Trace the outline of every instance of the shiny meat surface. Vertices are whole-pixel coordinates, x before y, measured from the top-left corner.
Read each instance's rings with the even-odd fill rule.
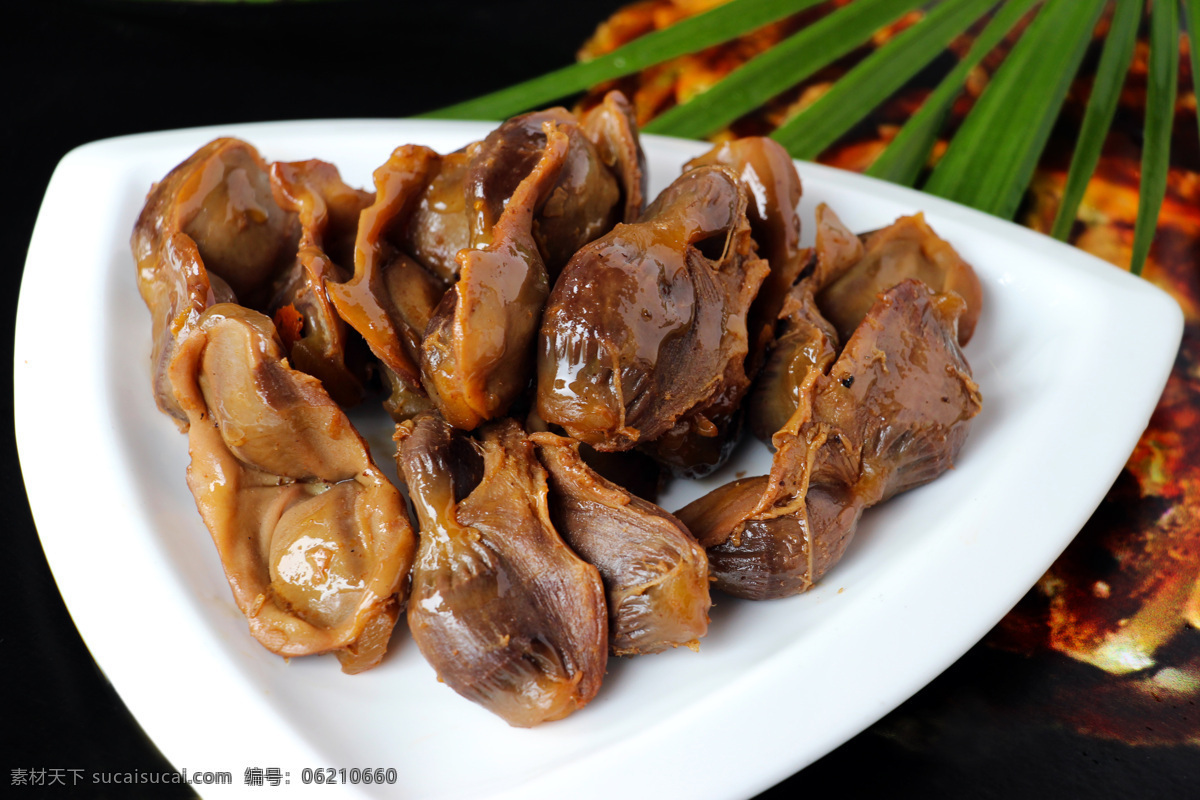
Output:
[[[546,125],[567,138],[563,162],[545,199],[536,212],[531,231],[549,272],[554,276],[579,247],[608,231],[620,218],[620,190],[616,178],[604,164],[574,116],[564,109],[558,108],[523,115],[510,119],[486,137],[467,170],[465,185],[468,211],[472,211],[470,227],[472,247],[491,244],[493,229],[521,181],[532,171],[548,145]]]
[[[607,592],[610,646],[614,655],[631,655],[657,652],[681,645],[698,647],[698,639],[707,632],[709,601],[707,556],[683,525],[666,511],[633,495],[599,475],[581,459],[578,441],[548,433],[535,433],[530,438],[537,444],[540,457],[549,474],[551,516],[558,531],[575,552],[599,570]]]
[[[279,208],[272,195],[267,165],[253,147],[237,140],[225,139],[202,163],[179,189],[175,199],[176,225],[194,240],[208,270],[222,278],[230,287],[241,304],[257,309],[265,307],[276,275],[289,264],[294,254],[298,233],[295,216]]]
[[[906,279],[918,279],[938,292],[956,292],[965,302],[965,309],[959,322],[959,344],[964,345],[971,339],[982,305],[982,288],[973,270],[952,247],[933,232],[921,214],[902,218],[886,228],[864,236],[865,250],[861,259],[817,294],[818,305],[843,337],[849,337],[874,303],[877,294],[886,291]]]
[[[285,657],[336,652],[344,671],[352,673],[371,668],[380,662],[403,601],[402,593],[416,547],[402,497],[372,462],[365,443],[316,379],[288,367],[280,342],[268,317],[233,304],[217,304],[206,311],[180,346],[170,368],[170,380],[190,423],[188,484],[214,541],[238,607],[247,618],[251,633],[269,650]]]
[[[619,221],[632,221],[640,214],[644,200],[645,171],[643,154],[628,104],[619,93],[613,92],[581,120],[563,107],[513,116],[483,139],[445,157],[441,168],[420,197],[405,236],[410,254],[439,278],[451,283],[459,274],[458,252],[468,248],[482,248],[491,243],[493,229],[521,181],[530,173],[546,147],[545,123],[550,123],[568,138],[563,165],[548,196],[535,215],[531,233],[552,279],[578,249],[611,229]]]
[[[544,262],[533,236],[534,217],[552,195],[569,151],[569,133],[551,119],[543,121],[544,144],[529,172],[522,177],[494,225],[489,228],[486,247],[461,251],[459,281],[445,294],[430,320],[421,346],[421,370],[424,387],[442,415],[454,426],[468,430],[504,414],[526,386],[533,368],[533,348],[542,309],[549,291],[549,280]],[[486,217],[491,213],[483,203],[478,213]]]
[[[850,231],[827,205],[823,203],[816,208],[816,239],[813,254],[812,274],[806,278],[806,290],[812,293],[818,292],[832,282],[838,279],[863,258],[865,250],[861,239]]]
[[[295,233],[294,217],[279,209],[272,197],[265,163],[254,148],[238,139],[216,139],[193,153],[151,189],[131,235],[131,247],[136,261],[139,290],[150,311],[153,325],[152,371],[155,396],[159,408],[186,429],[186,416],[171,391],[166,372],[178,341],[193,329],[200,314],[211,304],[239,299],[244,303],[264,302],[271,281],[294,251]]]
[[[783,419],[772,440],[776,450],[769,475],[730,482],[678,511],[678,515],[706,549],[715,586],[725,592],[750,599],[766,599],[794,595],[810,588],[841,556],[852,537],[864,504],[846,490],[846,483],[819,486],[810,485],[815,463],[830,432],[827,427],[813,423],[814,395],[836,358],[836,337],[814,306],[804,284],[791,292],[783,333],[772,357],[773,366],[786,376],[776,388],[787,393],[784,401],[771,410]],[[791,357],[786,365],[780,364],[785,353]]]
[[[464,182],[468,166],[482,143],[476,142],[463,149],[442,157],[441,166],[422,192],[404,233],[406,249],[418,262],[448,285],[456,279],[458,274],[457,254],[471,245],[470,220],[464,188]]]
[[[445,292],[445,284],[410,257],[401,247],[404,228],[415,205],[439,168],[442,158],[424,146],[407,145],[397,148],[374,174],[376,190],[375,202],[363,210],[359,218],[354,249],[354,272],[346,282],[325,281],[328,294],[339,316],[365,339],[371,351],[379,360],[390,395],[385,405],[393,418],[402,421],[431,406],[420,379],[419,354],[421,338],[435,308]]]
[[[319,378],[327,391],[342,406],[354,405],[362,399],[367,376],[362,344],[336,313],[325,291],[325,281],[341,282],[351,275],[353,250],[360,212],[372,203],[372,194],[346,186],[334,165],[312,159],[304,162],[272,164],[270,176],[274,198],[282,210],[297,213],[301,229],[299,248],[292,266],[277,279],[267,311],[273,316],[293,367]]]
[[[583,131],[595,147],[600,158],[616,177],[623,199],[619,220],[628,223],[636,221],[641,214],[645,203],[648,174],[633,110],[625,96],[618,91],[609,91],[600,103],[582,116]]]
[[[818,467],[818,475],[826,470],[856,473],[855,491],[870,505],[928,482],[949,468],[967,436],[970,420],[981,410],[981,396],[958,344],[957,321],[964,312],[964,303],[956,293],[937,294],[917,280],[908,280],[880,295],[828,374],[820,382],[813,404],[814,419],[831,427],[830,441]]]
[[[835,359],[840,346],[838,334],[816,307],[813,291],[852,266],[863,254],[862,244],[825,205],[821,203],[816,210],[816,243],[812,251],[806,251],[805,278],[789,289],[779,310],[775,333],[777,337],[754,384],[748,403],[749,424],[756,436],[767,442],[785,426],[801,402],[801,383],[817,369],[817,374],[824,374]]]
[[[582,561],[563,542],[550,521],[545,471],[536,459],[533,445],[514,421],[505,420],[483,427],[477,440],[455,429],[431,412],[398,426],[398,461],[420,522],[420,543],[408,612],[409,627],[421,651],[445,684],[519,728],[563,718],[589,702],[600,688],[608,653],[607,619],[603,585],[596,569]]]
[[[786,395],[768,413],[777,417],[789,406],[795,410],[771,439],[776,450],[770,475],[728,483],[677,512],[707,551],[717,588],[739,596],[758,599],[786,596],[807,590],[844,553],[863,510],[896,494],[932,480],[950,467],[967,434],[970,421],[981,409],[981,397],[958,345],[957,322],[965,304],[957,294],[935,294],[919,281],[909,279],[880,296],[834,362],[834,340],[812,302],[794,292],[785,330],[773,358],[790,356],[792,362],[772,367],[785,377],[774,382],[775,390]]]
[[[805,487],[800,500],[785,496],[789,510],[783,513],[756,511],[769,494],[770,479],[764,476],[730,482],[678,511],[679,518],[696,529],[702,541],[710,541],[707,551],[715,588],[735,596],[757,600],[791,596],[806,591],[840,559],[854,534],[862,509],[842,488],[827,486]]]
[[[623,225],[579,251],[564,270],[547,303],[539,338],[537,405],[539,416],[599,450],[621,450],[655,440],[672,431],[673,441],[685,441],[689,433],[712,439],[723,433],[706,415],[723,406],[723,399],[750,386],[743,366],[748,351],[746,313],[769,268],[755,253],[746,216],[746,192],[725,167],[702,167],[683,174],[656,200],[636,224]],[[681,470],[692,467],[665,449],[651,452]]]
[[[774,338],[775,324],[788,292],[807,263],[808,252],[799,246],[801,224],[796,208],[802,193],[801,180],[789,155],[778,143],[763,137],[749,137],[724,143],[685,165],[685,169],[714,164],[723,165],[732,169],[746,189],[748,198],[747,215],[759,255],[767,261],[770,269],[748,314],[749,352],[747,374],[754,377]]]

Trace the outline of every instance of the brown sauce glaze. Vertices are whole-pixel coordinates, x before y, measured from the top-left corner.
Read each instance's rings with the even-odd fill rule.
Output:
[[[290,368],[269,318],[234,304],[217,304],[205,311],[188,337],[181,342],[170,368],[170,380],[190,423],[188,484],[214,541],[235,599],[255,638],[270,651],[287,657],[336,652],[346,672],[359,672],[379,664],[399,613],[416,543],[401,496],[372,462],[366,444],[316,379]]]
[[[407,622],[419,649],[449,687],[520,728],[565,717],[590,702],[601,686],[608,654],[607,618],[603,585],[596,569],[578,558],[556,533],[548,511],[546,475],[521,427],[508,419],[481,428],[478,440],[452,427],[434,413],[425,413],[397,428],[397,459],[420,523],[420,544],[413,575]]]
[[[674,429],[679,439],[694,431],[707,438],[721,435],[707,415],[733,387],[742,392],[750,385],[743,366],[748,350],[746,314],[768,269],[766,263],[756,257],[745,212],[747,197],[734,175],[724,167],[704,167],[688,171],[662,193],[635,224],[620,226],[578,252],[564,270],[548,301],[539,338],[537,410],[541,417],[599,450],[621,450],[656,440]],[[694,465],[673,462],[666,450],[652,453],[683,471]]]
[[[600,476],[583,461],[578,441],[548,433],[530,435],[549,474],[551,516],[559,532],[576,553],[599,570],[607,592],[610,646],[614,656],[653,653],[682,645],[698,648],[698,641],[707,631],[709,606],[707,555],[677,518]]]

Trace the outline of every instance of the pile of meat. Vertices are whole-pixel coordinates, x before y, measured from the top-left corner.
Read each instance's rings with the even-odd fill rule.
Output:
[[[559,108],[512,118],[482,140],[445,156],[418,145],[400,146],[374,174],[375,193],[354,189],[326,162],[267,163],[247,142],[221,138],[201,148],[152,188],[131,238],[140,290],[153,318],[153,382],[157,404],[188,433],[191,458],[187,479],[251,632],[266,648],[285,657],[335,652],[348,673],[378,665],[402,610],[420,651],[449,686],[519,727],[562,718],[595,697],[610,656],[652,653],[697,642],[707,632],[710,586],[742,598],[778,598],[805,591],[841,557],[865,508],[935,478],[952,464],[981,401],[962,351],[980,314],[980,286],[971,268],[917,216],[856,237],[824,206],[817,212],[815,248],[799,247],[799,178],[788,155],[768,139],[733,140],[692,161],[661,195],[645,206],[645,163],[628,105],[616,92],[581,119]],[[770,474],[733,481],[672,514],[652,503],[663,469],[681,477],[705,475],[723,464],[746,425],[775,448]],[[397,463],[417,524],[342,409],[379,396],[396,423]]]

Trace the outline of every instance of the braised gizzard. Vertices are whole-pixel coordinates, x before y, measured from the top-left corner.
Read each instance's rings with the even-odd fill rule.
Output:
[[[204,146],[152,187],[131,238],[139,289],[151,313],[155,402],[190,437],[187,481],[253,637],[280,656],[336,653],[347,673],[379,665],[401,612],[420,651],[451,688],[519,727],[561,718],[588,703],[600,689],[608,658],[698,647],[709,626],[710,588],[755,600],[803,593],[841,558],[865,509],[935,478],[952,465],[982,401],[962,352],[980,316],[982,293],[973,269],[917,215],[859,237],[823,205],[817,209],[815,247],[800,248],[800,179],[785,152],[768,138],[731,141],[686,164],[681,175],[645,208],[646,166],[628,102],[616,91],[581,118],[559,107],[514,117],[480,141],[445,156],[418,144],[400,145],[374,174],[374,192],[349,187],[326,161],[268,163],[249,143],[221,138]],[[769,474],[729,482],[672,514],[653,503],[661,480],[706,475],[723,465],[746,426],[775,450]],[[379,469],[342,408],[378,397],[396,423],[397,463],[414,511]]]

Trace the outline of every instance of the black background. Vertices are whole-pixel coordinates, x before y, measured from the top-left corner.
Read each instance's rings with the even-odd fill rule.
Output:
[[[153,2],[24,2],[7,10],[0,59],[3,94],[3,267],[9,289],[0,298],[4,345],[11,352],[21,269],[42,194],[58,160],[78,144],[118,135],[190,126],[282,119],[407,116],[513,83],[572,61],[576,49],[620,2],[332,2],[250,5]],[[884,721],[762,797],[817,795],[929,797],[1182,797],[1195,790],[1200,755],[1192,748],[1139,749],[1078,736],[1037,713],[1039,706],[1055,703],[1025,660],[979,647]],[[170,768],[129,714],[78,636],[45,562],[24,495],[14,439],[9,433],[0,463],[6,521],[3,528],[4,619],[0,627],[0,681],[4,694],[0,785],[8,785],[12,769],[165,770]],[[696,730],[697,770],[718,770],[761,735],[755,730]],[[126,792],[82,787],[14,788],[6,796],[133,796]],[[64,491],[88,477],[86,453],[62,463]],[[12,371],[7,370],[0,395],[11,433]],[[187,789],[136,792],[136,797],[192,796]],[[71,325],[69,308],[46,325]],[[813,691],[811,687],[780,687],[781,692]],[[619,776],[614,776],[614,795],[624,794]],[[143,635],[130,618],[129,636]],[[70,369],[71,353],[63,353],[63,369]]]

